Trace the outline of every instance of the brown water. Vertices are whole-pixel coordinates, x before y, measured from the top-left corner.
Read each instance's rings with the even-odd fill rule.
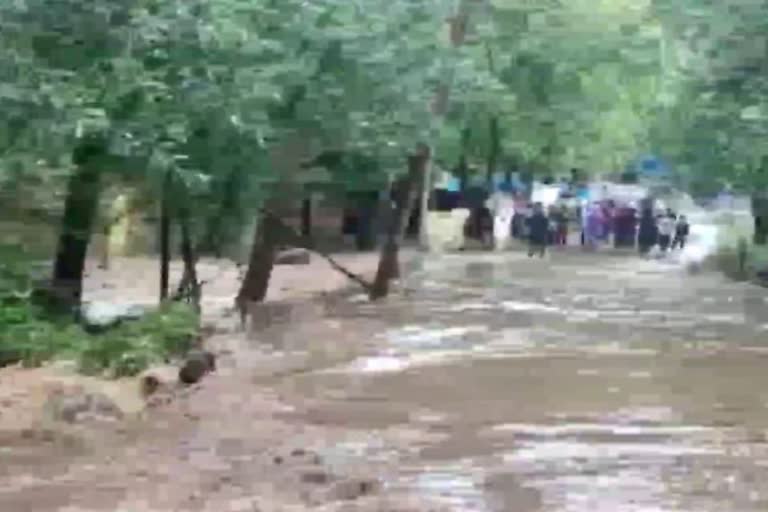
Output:
[[[768,511],[768,408],[768,393],[763,385],[768,358],[765,290],[710,274],[687,275],[677,264],[640,260],[632,254],[584,254],[576,250],[553,254],[549,261],[529,260],[520,254],[431,256],[405,282],[410,294],[372,305],[360,297],[332,300],[332,312],[308,307],[305,319],[259,332],[259,340],[233,345],[235,353],[195,393],[167,411],[85,444],[0,434],[0,511],[245,511],[324,510],[426,510],[385,507],[361,500],[346,504],[324,494],[329,486],[301,483],[304,462],[287,463],[294,448],[320,449],[324,469],[339,475],[361,475],[360,456],[385,473],[391,494],[407,491],[443,501],[457,511],[689,512]],[[321,367],[365,350],[368,356],[320,371],[301,352],[317,352]],[[296,372],[265,371],[285,359],[283,351],[297,354]]]
[[[519,256],[446,256],[431,260],[408,278],[409,296],[375,306],[352,300],[338,310],[335,317],[349,331],[370,315],[385,325],[377,335],[385,348],[378,354],[329,371],[291,378],[282,383],[282,392],[314,400],[305,418],[318,423],[370,429],[372,438],[395,427],[411,433],[392,446],[342,444],[327,455],[344,459],[349,452],[397,463],[388,485],[431,495],[463,511],[697,511],[768,511],[768,416],[766,295],[763,290],[710,274],[688,275],[676,264],[640,260],[632,256],[569,253],[553,254],[549,261],[528,260]]]

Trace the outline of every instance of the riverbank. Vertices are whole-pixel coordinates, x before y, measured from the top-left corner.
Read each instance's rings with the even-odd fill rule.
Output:
[[[304,421],[299,413],[308,405],[295,400],[290,406],[272,388],[283,376],[341,363],[374,348],[366,331],[379,328],[365,319],[354,329],[343,329],[339,322],[324,319],[324,310],[355,302],[341,299],[343,289],[355,294],[346,279],[315,257],[308,266],[276,266],[266,306],[282,304],[294,312],[287,321],[279,319],[249,338],[222,328],[209,342],[214,349],[225,350],[217,371],[196,388],[154,411],[144,411],[135,379],[108,382],[76,376],[67,365],[53,365],[33,370],[10,368],[0,371],[0,402],[8,413],[0,414],[0,441],[4,462],[0,475],[0,510],[172,511],[189,510],[375,510],[390,511],[427,510],[422,499],[417,505],[410,496],[380,489],[385,465],[368,463],[363,456],[331,461],[325,454],[332,445],[358,442],[362,446],[369,442],[368,432]],[[68,425],[47,421],[42,414],[47,396],[61,386],[75,386],[109,395],[128,415],[122,422]],[[116,300],[126,296],[137,302],[153,298],[153,262],[139,259],[115,260],[110,272],[89,268],[86,296],[92,300]],[[227,323],[224,303],[237,288],[236,267],[222,262],[201,262],[201,279],[213,278],[204,300],[207,321]],[[338,255],[338,262],[353,271],[369,278],[376,271],[377,254]],[[400,439],[404,434],[396,429],[380,438]],[[405,252],[403,260],[411,260],[416,254]]]

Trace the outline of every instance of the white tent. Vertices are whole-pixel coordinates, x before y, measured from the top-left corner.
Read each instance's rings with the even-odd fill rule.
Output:
[[[561,190],[561,185],[546,185],[535,183],[532,188],[531,197],[531,202],[536,203],[541,203],[545,208],[557,202],[560,196]]]

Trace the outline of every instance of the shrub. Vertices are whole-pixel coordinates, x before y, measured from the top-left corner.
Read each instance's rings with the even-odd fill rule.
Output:
[[[150,365],[166,361],[189,350],[197,341],[199,321],[196,311],[187,304],[171,303],[136,320],[126,321],[107,331],[92,335],[87,333],[71,318],[52,317],[32,303],[33,264],[20,250],[0,246],[0,366],[20,362],[27,366],[37,366],[55,358],[71,359],[76,361],[81,372],[116,377],[135,375]]]
[[[77,346],[76,358],[81,372],[89,374],[99,374],[105,372],[112,377],[118,377],[135,375],[150,365],[164,362],[189,350],[195,344],[198,334],[198,318],[194,309],[185,304],[171,303],[137,320],[127,321],[108,331],[94,335],[86,335]]]

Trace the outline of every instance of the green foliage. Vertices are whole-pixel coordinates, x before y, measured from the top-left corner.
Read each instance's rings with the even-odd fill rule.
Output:
[[[135,321],[128,321],[102,334],[86,336],[77,343],[74,352],[82,372],[88,374],[106,374],[112,377],[120,377],[134,375],[151,365],[161,363],[175,356],[183,354],[193,346],[197,337],[198,318],[192,308],[184,304],[170,304]]]
[[[51,318],[31,302],[30,294],[34,278],[33,268],[23,252],[15,248],[0,246],[0,365],[19,361],[28,366],[36,366],[55,358],[75,359],[82,373],[104,374],[114,377],[134,375],[147,367],[184,353],[191,348],[197,339],[199,319],[195,311],[186,304],[173,303],[133,321],[127,321],[100,334],[88,334],[69,318]]]
[[[197,335],[197,319],[193,310],[185,305],[176,305],[148,315],[138,320],[126,322],[114,328],[98,334],[88,334],[80,326],[68,322],[52,320],[26,301],[4,306],[0,312],[0,362],[10,363],[20,361],[27,366],[37,366],[55,358],[73,359],[77,361],[79,370],[85,374],[104,375],[114,378],[134,375],[151,365],[162,363],[170,358],[183,354],[194,345]]]
[[[293,196],[317,185],[314,173],[301,165],[324,152],[338,151],[364,158],[331,167],[325,187],[345,190],[381,187],[392,174],[405,172],[404,155],[421,139],[435,146],[437,159],[453,168],[464,157],[476,168],[501,146],[500,160],[517,161],[524,168],[550,171],[578,167],[598,172],[619,170],[639,153],[652,151],[690,169],[691,182],[728,180],[741,185],[768,185],[768,147],[765,143],[768,90],[761,39],[768,28],[765,1],[727,0],[718,3],[693,0],[574,0],[570,2],[411,0],[341,2],[337,0],[215,0],[208,2],[31,0],[0,4],[0,44],[0,194],[10,198],[19,183],[37,175],[41,188],[61,190],[62,184],[49,176],[67,174],[78,139],[95,132],[110,142],[102,172],[137,183],[157,199],[166,172],[172,173],[176,203],[191,212],[195,233],[232,239],[264,198],[286,189]],[[458,6],[472,6],[465,44],[454,48],[446,34],[448,20]],[[451,85],[447,115],[436,116],[431,104],[440,85]]]
[[[665,76],[669,99],[665,110],[656,122],[666,124],[665,128],[653,127],[658,141],[677,162],[686,165],[693,182],[708,182],[714,186],[728,182],[751,193],[768,185],[768,148],[764,141],[768,130],[764,107],[768,98],[768,82],[765,77],[765,37],[768,1],[731,0],[709,2],[654,0],[654,8],[665,29],[668,55]]]
[[[0,362],[12,362],[19,361],[28,366],[37,366],[49,360],[57,354],[72,350],[74,337],[79,333],[84,334],[77,327],[61,325],[55,322],[46,320],[39,310],[27,302],[20,302],[12,304],[6,304],[0,311]]]

